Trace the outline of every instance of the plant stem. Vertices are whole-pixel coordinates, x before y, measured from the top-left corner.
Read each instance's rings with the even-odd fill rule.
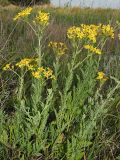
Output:
[[[39,59],[38,64],[40,68],[41,65],[41,56],[42,58],[41,53],[41,35],[39,35],[38,40],[38,57]]]
[[[23,69],[21,69],[21,77],[19,77],[19,86],[18,97],[18,101],[21,102],[23,93],[24,79],[23,73]]]

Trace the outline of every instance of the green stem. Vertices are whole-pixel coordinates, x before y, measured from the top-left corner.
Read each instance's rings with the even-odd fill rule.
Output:
[[[71,86],[73,79],[73,75],[74,67],[76,60],[77,55],[82,51],[78,49],[79,48],[75,46],[72,58],[72,60],[68,65],[68,73],[69,71],[68,76],[66,80],[65,89],[65,95],[66,95]]]
[[[55,92],[58,87],[58,83],[57,82],[60,71],[59,73],[60,64],[59,61],[59,57],[56,57],[56,62],[54,64],[54,68],[55,76],[56,80],[52,82],[53,89]]]
[[[18,97],[18,101],[21,102],[23,94],[23,90],[24,82],[23,69],[21,71],[21,77],[19,77],[19,84]]]
[[[73,69],[74,70],[77,68],[90,57],[93,55],[89,55],[80,62],[75,65]]]
[[[41,53],[42,55],[41,50],[41,34],[38,38],[38,57],[39,59],[38,64],[40,68],[41,66],[41,57],[42,57]]]

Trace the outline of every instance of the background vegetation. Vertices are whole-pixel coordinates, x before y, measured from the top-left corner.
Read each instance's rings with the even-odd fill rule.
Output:
[[[4,6],[7,5],[11,4],[11,3],[16,5],[20,5],[24,6],[29,5],[42,4],[46,4],[50,3],[50,0],[0,0],[0,5]]]

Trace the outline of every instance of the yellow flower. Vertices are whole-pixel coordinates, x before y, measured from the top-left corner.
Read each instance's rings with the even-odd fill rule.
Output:
[[[32,59],[26,58],[25,58],[20,61],[21,62],[16,63],[16,66],[20,68],[24,67],[28,67],[29,69],[30,65],[31,61],[32,63]]]
[[[78,27],[72,26],[74,27],[70,27],[67,32],[67,37],[70,39],[83,39],[85,35],[84,34],[81,30],[81,29],[82,28]]]
[[[48,71],[45,71],[44,74],[44,76],[48,79],[50,76]]]
[[[38,71],[34,71],[36,72],[32,72],[33,77],[37,78],[35,79],[40,79],[41,77],[40,72]]]
[[[29,64],[27,66],[29,71],[30,70],[34,70],[35,66],[36,65]]]
[[[69,28],[67,32],[67,36],[69,39],[80,40],[84,39],[89,41],[93,43],[96,43],[97,41],[98,36],[102,35],[101,34],[107,37],[115,38],[114,37],[114,31],[113,27],[112,27],[109,25],[101,25],[103,24],[96,25],[90,24],[92,25],[81,24],[80,27],[78,27],[74,26]]]
[[[108,78],[104,75],[106,74],[102,72],[98,72],[98,75],[96,79],[98,80],[102,80],[106,81]]]
[[[81,29],[84,34],[86,39],[90,40],[91,42],[96,43],[97,38],[101,25],[92,25],[94,24],[88,25],[82,24],[81,27]]]
[[[49,77],[50,79],[53,74],[53,72],[50,68],[46,68],[48,69],[43,72],[44,76],[48,79]]]
[[[118,34],[118,38],[120,41],[120,34]]]
[[[13,64],[12,66],[11,63],[7,63],[9,64],[6,64],[3,68],[4,71],[9,70],[13,70],[14,68]]]
[[[65,53],[67,49],[67,47],[64,43],[60,42],[50,42],[48,46],[52,48],[53,50],[57,55],[62,56],[64,53],[65,55]]]
[[[43,67],[38,67],[36,71],[32,72],[33,77],[38,78],[36,79],[40,79],[42,77],[43,73],[45,70]]]
[[[42,67],[38,67],[37,70],[32,72],[32,76],[38,79],[42,78],[41,77],[49,79],[54,79],[55,81],[55,76],[53,74],[53,70],[48,67],[49,68],[45,69]]]
[[[56,78],[53,74],[53,70],[52,70],[48,67],[43,73],[45,78],[49,79],[53,79],[56,80]]]
[[[44,72],[46,70],[42,67],[39,67],[38,70],[40,73]]]
[[[112,28],[109,24],[107,25],[102,25],[102,28],[101,28],[103,35],[113,38],[114,38],[114,31],[113,26]]]
[[[99,54],[102,54],[101,50],[91,45],[84,45],[85,46],[83,47],[91,52],[101,55]]]
[[[25,17],[29,15],[31,13],[32,9],[33,8],[29,7],[25,9],[18,13],[13,19],[15,21],[23,17]]]
[[[45,27],[46,26],[49,24],[49,13],[44,12],[40,11],[39,11],[37,16],[36,17],[34,22],[38,23],[40,25]]]
[[[93,24],[91,25],[81,24],[80,27],[76,27],[74,26],[69,28],[67,32],[67,37],[70,39],[81,39],[79,40],[84,39],[86,39],[92,42],[92,43],[96,43],[98,34],[100,32],[101,24],[97,25],[93,25]]]

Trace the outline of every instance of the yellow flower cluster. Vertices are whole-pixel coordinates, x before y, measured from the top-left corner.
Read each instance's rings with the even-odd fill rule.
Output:
[[[75,38],[79,39],[83,39],[84,38],[89,40],[93,42],[94,43],[96,43],[96,39],[100,28],[102,26],[100,25],[87,25],[83,24],[79,27],[75,27],[75,26],[69,28],[67,32],[67,37],[70,39],[75,39]]]
[[[25,9],[18,13],[13,19],[15,21],[21,18],[21,17],[25,17],[29,15],[31,13],[32,9],[33,8],[29,7]]]
[[[55,76],[53,74],[53,69],[52,71],[49,67],[46,69],[42,68],[44,67],[39,67],[37,70],[32,72],[33,77],[35,77],[37,79],[42,79],[40,78],[44,77],[48,79],[55,79]]]
[[[25,67],[29,70],[34,70],[37,66],[37,62],[35,58],[25,58],[21,60],[15,64],[14,65],[10,63],[6,64],[3,68],[4,72],[6,70],[14,70],[15,66],[19,68],[24,68]]]
[[[105,81],[109,78],[104,75],[106,74],[102,72],[98,72],[98,75],[96,79],[98,80],[102,80]]]
[[[114,31],[113,26],[112,28],[109,24],[107,25],[102,25],[102,28],[101,28],[103,35],[113,38],[114,38]]]
[[[40,25],[45,27],[46,26],[49,24],[49,13],[44,12],[40,11],[39,11],[37,16],[36,17],[34,22],[38,23]]]
[[[32,67],[30,63],[34,60],[30,58],[25,58],[20,61],[21,62],[16,63],[16,66],[20,68],[26,67],[30,68],[29,67],[31,68]]]
[[[3,68],[4,71],[11,70],[15,69],[14,68],[14,67],[11,63],[7,63],[9,64],[6,64]]]
[[[114,38],[114,31],[113,27],[112,27],[109,25],[101,25],[103,24],[96,25],[90,24],[92,25],[81,24],[80,27],[76,27],[74,26],[69,28],[67,32],[67,37],[70,39],[81,39],[79,40],[83,39],[91,41],[92,43],[96,43],[97,41],[97,37],[101,35],[105,35],[103,36]]]
[[[90,51],[91,52],[95,53],[96,54],[100,54],[98,55],[102,54],[101,50],[91,45],[84,45],[84,48]]]
[[[88,25],[82,24],[81,27],[82,32],[84,33],[85,37],[86,38],[91,41],[91,42],[96,43],[97,38],[101,25],[102,24],[98,25]]]
[[[79,27],[72,26],[74,27],[70,27],[67,32],[67,37],[70,39],[77,39],[75,38],[79,39],[83,39],[85,35],[84,34],[81,30],[81,28]]]
[[[62,56],[64,53],[65,55],[65,53],[67,49],[67,47],[64,43],[60,42],[51,42],[47,45],[52,48],[55,53],[60,56]]]
[[[40,67],[36,70],[38,71],[33,71],[32,73],[33,77],[37,78],[37,79],[41,78],[42,73],[46,70],[42,67]]]
[[[36,58],[32,59],[34,58],[25,58],[21,60],[14,65],[13,65],[10,63],[6,64],[3,68],[4,71],[10,70],[14,70],[15,67],[13,66],[19,67],[17,68],[22,68],[26,67],[26,69],[31,71],[33,77],[37,78],[38,79],[43,78],[41,77],[49,79],[54,79],[55,81],[55,77],[53,73],[53,69],[52,71],[49,67],[45,69],[46,68],[40,67],[39,68],[37,64],[37,60]]]
[[[55,79],[55,76],[53,74],[53,69],[52,71],[49,67],[44,71],[44,75],[47,79],[52,78],[50,79]]]

